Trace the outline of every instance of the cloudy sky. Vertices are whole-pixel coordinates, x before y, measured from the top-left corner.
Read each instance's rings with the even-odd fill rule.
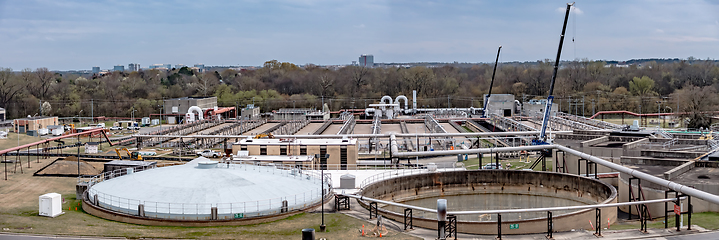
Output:
[[[46,67],[53,70],[89,69],[94,65],[106,69],[118,64],[140,63],[142,67],[157,63],[223,65],[258,65],[273,59],[301,64],[348,64],[362,54],[373,54],[376,62],[412,62],[427,61],[450,62],[493,62],[498,45],[503,45],[501,61],[535,61],[555,57],[566,1],[434,1],[414,0],[398,1],[330,0],[169,1],[133,0],[100,1],[32,0],[0,0],[0,66],[16,69]],[[579,58],[611,60],[626,60],[636,58],[719,58],[719,1],[639,1],[608,0],[604,1],[578,1],[570,17],[562,58],[568,60]]]

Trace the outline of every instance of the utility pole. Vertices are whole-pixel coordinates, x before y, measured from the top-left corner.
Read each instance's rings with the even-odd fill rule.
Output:
[[[592,110],[593,112],[592,117],[595,113],[596,115],[595,104],[595,99],[592,99]]]
[[[94,99],[91,99],[91,120],[94,124]]]

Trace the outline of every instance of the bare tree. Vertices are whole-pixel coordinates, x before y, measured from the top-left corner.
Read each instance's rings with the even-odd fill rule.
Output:
[[[36,81],[34,84],[37,90],[38,95],[35,96],[41,99],[45,99],[54,79],[54,73],[43,67],[44,68],[37,68],[35,72],[36,77]]]
[[[14,74],[10,68],[2,68],[0,71],[0,105],[6,108],[8,103],[22,90],[22,86],[19,81],[18,77]]]

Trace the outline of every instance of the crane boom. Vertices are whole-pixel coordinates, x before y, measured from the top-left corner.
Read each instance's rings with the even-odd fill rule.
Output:
[[[488,110],[488,104],[490,100],[492,88],[495,77],[498,61],[500,54],[500,53],[502,46],[500,45],[498,49],[498,50],[494,67],[492,77],[490,84],[488,93],[486,98],[484,102],[483,115],[482,117],[484,118],[488,117],[488,113],[487,108]]]
[[[565,16],[558,49],[552,77],[546,105],[539,138],[539,144],[547,144],[547,139],[546,130],[551,113],[551,110],[553,102],[553,91],[558,70],[564,38],[569,15],[571,8],[575,3],[567,3],[567,6]]]

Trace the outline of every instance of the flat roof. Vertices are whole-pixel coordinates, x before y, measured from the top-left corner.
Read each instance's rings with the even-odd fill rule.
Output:
[[[114,165],[133,166],[148,166],[156,164],[156,162],[141,161],[137,161],[119,160],[115,160],[105,163],[107,165]]]
[[[56,116],[50,117],[52,116],[38,116],[34,117],[24,118],[16,119],[13,120],[35,120],[44,119],[53,118],[57,118]]]
[[[357,141],[358,140],[350,138],[348,139],[298,139],[290,138],[283,141],[278,138],[273,139],[244,139],[234,144],[247,145],[356,145]]]
[[[170,99],[165,100],[165,101],[178,100],[183,100],[198,99],[202,99],[217,98],[213,96],[214,97],[185,97]]]
[[[293,156],[285,155],[253,155],[249,156],[243,156],[245,157],[238,156],[234,156],[232,160],[237,161],[260,161],[264,162],[285,161],[295,161],[310,162],[314,159],[313,156],[307,155],[297,155]]]

